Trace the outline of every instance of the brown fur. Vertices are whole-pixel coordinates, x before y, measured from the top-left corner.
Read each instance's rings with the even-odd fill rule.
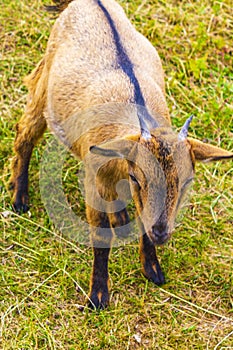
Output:
[[[66,8],[69,4],[69,3],[73,1],[74,0],[53,0],[53,1],[55,5],[53,6],[47,6],[45,7],[47,11],[53,12],[57,12],[59,13],[65,10]]]
[[[157,284],[165,283],[157,258],[154,245],[164,243],[171,234],[183,191],[193,176],[195,160],[205,161],[232,158],[233,154],[193,139],[179,140],[176,134],[172,132],[169,114],[165,98],[164,76],[159,56],[151,44],[133,28],[119,5],[113,0],[102,0],[100,6],[96,0],[55,0],[56,6],[49,9],[62,12],[53,27],[44,57],[25,81],[29,91],[25,113],[18,124],[14,148],[16,156],[13,162],[11,183],[14,190],[14,206],[17,211],[28,210],[28,166],[33,148],[45,130],[47,125],[66,144],[76,156],[86,161],[91,146],[102,144],[103,149],[111,149],[119,139],[124,151],[136,162],[123,159],[113,159],[100,169],[95,180],[100,195],[107,201],[119,200],[115,185],[121,180],[129,179],[132,195],[134,199],[139,217],[139,225],[143,234],[140,239],[140,256],[145,276]],[[97,210],[87,205],[87,220],[92,228],[91,237],[94,248],[94,261],[90,289],[91,305],[97,307],[104,307],[109,303],[108,282],[108,258],[114,230],[130,222],[126,209],[114,210],[109,214]],[[144,107],[154,119],[160,114],[159,127],[150,129],[151,139],[142,137],[137,116],[133,118],[132,110],[127,110],[128,103],[137,103],[136,93],[143,95]],[[158,168],[155,164],[159,164],[165,178],[167,193],[164,210],[156,218],[157,199],[161,186]],[[86,178],[86,190],[88,191],[93,180],[90,170]],[[120,45],[114,37],[114,29],[120,39]],[[94,201],[98,201],[90,192],[86,194]],[[103,238],[100,228],[105,228],[107,233]],[[111,18],[110,23],[102,7],[107,11]],[[118,62],[123,54],[125,61]],[[130,74],[136,75],[131,80]],[[92,166],[87,161],[87,168]],[[110,118],[107,123],[106,114]],[[151,153],[156,163],[151,159]],[[126,119],[131,121],[126,124]],[[140,166],[134,164],[138,162]]]

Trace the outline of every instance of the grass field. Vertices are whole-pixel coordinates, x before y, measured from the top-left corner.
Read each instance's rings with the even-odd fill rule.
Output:
[[[45,146],[45,140],[34,150],[30,170],[30,214],[19,216],[11,211],[11,196],[7,186],[10,174],[10,160],[13,155],[14,125],[23,112],[27,92],[22,81],[43,55],[53,20],[41,7],[46,2],[36,1],[2,0],[0,19],[1,90],[0,103],[0,159],[1,265],[0,299],[1,303],[0,348],[5,350],[14,349],[26,350],[31,349],[157,349],[165,350],[182,349],[233,349],[233,180],[233,162],[198,165],[191,198],[182,221],[168,244],[158,249],[158,254],[168,282],[161,288],[145,280],[141,273],[137,242],[113,249],[110,260],[111,290],[111,306],[104,311],[94,312],[79,307],[85,304],[85,295],[88,291],[92,259],[92,250],[68,240],[56,231],[45,210],[39,191],[39,166]],[[196,115],[189,132],[192,136],[221,146],[229,150],[233,150],[233,42],[232,38],[233,28],[232,1],[188,0],[162,0],[119,0],[132,22],[157,48],[162,60],[166,76],[167,99],[174,127],[179,129],[189,114]],[[72,158],[67,158],[63,168],[65,190],[72,204],[78,196],[76,171],[78,166]],[[76,206],[81,215],[85,214],[82,202]]]

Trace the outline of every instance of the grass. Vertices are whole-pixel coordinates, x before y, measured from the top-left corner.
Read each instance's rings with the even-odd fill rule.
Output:
[[[110,262],[111,286],[111,304],[108,309],[100,312],[81,311],[89,285],[92,257],[91,249],[68,240],[55,230],[45,210],[39,191],[39,165],[45,145],[45,140],[34,150],[30,172],[30,185],[31,205],[30,214],[19,216],[12,212],[10,194],[6,186],[10,173],[9,167],[15,131],[13,127],[23,112],[26,99],[26,90],[23,84],[23,77],[28,74],[43,55],[53,21],[42,9],[42,1],[3,0],[0,17],[1,90],[0,103],[0,156],[1,266],[0,298],[1,304],[1,348],[5,350],[14,349],[177,349],[233,349],[233,268],[232,264],[233,248],[232,229],[233,208],[232,162],[198,165],[196,179],[186,212],[172,239],[167,245],[159,249],[159,256],[168,281],[161,289],[146,281],[140,271],[137,242],[113,249]],[[233,97],[232,5],[230,0],[222,1],[184,1],[120,0],[122,5],[133,23],[157,48],[162,59],[166,77],[167,98],[174,126],[179,128],[190,113],[196,115],[191,127],[191,136],[210,141],[229,150],[233,149],[233,120],[232,113]],[[74,204],[76,175],[77,165],[70,157],[65,163],[63,171],[67,196]],[[82,202],[77,208],[83,216],[84,210]]]

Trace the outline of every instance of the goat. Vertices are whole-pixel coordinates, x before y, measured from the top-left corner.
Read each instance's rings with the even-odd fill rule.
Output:
[[[144,275],[156,284],[161,285],[165,280],[156,255],[156,246],[163,244],[170,238],[176,216],[186,191],[194,176],[195,161],[213,161],[233,158],[233,153],[188,137],[188,129],[192,116],[187,120],[178,135],[173,131],[165,96],[164,75],[160,59],[156,50],[146,38],[136,31],[126,16],[122,8],[113,0],[55,0],[56,6],[47,7],[60,12],[51,32],[45,55],[25,81],[29,91],[25,113],[17,125],[17,132],[14,146],[15,156],[12,165],[11,185],[14,190],[13,208],[19,212],[26,212],[28,208],[28,168],[33,148],[48,126],[61,141],[66,144],[74,155],[86,163],[87,172],[85,185],[87,194],[86,216],[91,229],[91,243],[93,247],[94,258],[90,289],[90,303],[92,307],[103,308],[109,304],[108,271],[108,260],[114,234],[129,223],[129,218],[124,202],[119,199],[116,187],[119,181],[127,178],[136,208],[140,230],[140,258]],[[97,174],[91,170],[94,163],[100,164]],[[107,211],[108,203],[117,205]],[[100,159],[108,159],[105,163],[101,163]]]

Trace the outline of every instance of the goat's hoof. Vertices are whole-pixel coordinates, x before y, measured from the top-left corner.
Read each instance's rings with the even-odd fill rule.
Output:
[[[160,268],[155,269],[154,266],[150,266],[150,268],[147,267],[146,270],[144,267],[143,272],[144,276],[150,281],[159,286],[165,284],[165,278]]]
[[[108,293],[104,292],[100,292],[96,293],[92,293],[92,294],[88,302],[88,307],[93,310],[102,310],[106,308],[109,304],[109,297]]]
[[[155,277],[152,277],[151,280],[153,283],[159,286],[165,284],[165,278],[163,274],[162,273],[160,274],[155,274]]]
[[[159,275],[159,277],[155,272],[154,275],[150,275],[150,276],[144,274],[147,279],[157,285],[160,286],[164,284],[165,284],[165,279],[163,275]]]
[[[14,202],[12,206],[13,206],[13,210],[17,213],[20,214],[25,213],[29,210],[29,206],[25,203],[21,202]]]

